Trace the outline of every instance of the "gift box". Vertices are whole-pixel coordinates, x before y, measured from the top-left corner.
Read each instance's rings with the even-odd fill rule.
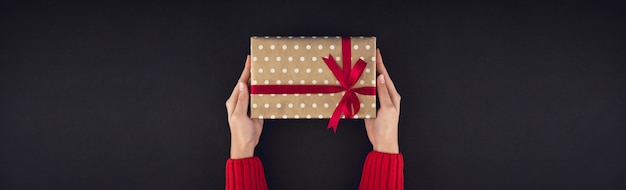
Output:
[[[264,37],[251,37],[251,69],[250,102],[251,118],[274,119],[330,119],[329,127],[336,128],[339,118],[351,118],[356,119],[376,117],[376,63],[376,37],[269,37]]]

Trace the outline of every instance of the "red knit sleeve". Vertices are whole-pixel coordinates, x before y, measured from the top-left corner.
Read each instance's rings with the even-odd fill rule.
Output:
[[[265,178],[263,166],[259,158],[255,156],[255,157],[246,158],[240,159],[228,159],[226,163],[226,190],[266,190],[268,189]]]
[[[377,190],[381,189],[396,190],[404,190],[404,178],[403,169],[404,165],[403,158],[402,154],[392,154],[372,151],[367,155],[363,169],[362,176],[359,188],[361,190]]]

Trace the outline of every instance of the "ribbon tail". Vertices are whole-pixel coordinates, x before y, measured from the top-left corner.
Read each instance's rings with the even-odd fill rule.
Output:
[[[340,109],[336,109],[333,113],[332,116],[329,121],[327,128],[332,128],[334,133],[336,133],[338,124],[341,117],[342,113]]]

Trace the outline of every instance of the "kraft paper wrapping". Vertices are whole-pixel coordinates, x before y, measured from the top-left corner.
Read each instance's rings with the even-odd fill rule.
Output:
[[[251,85],[325,85],[340,86],[339,82],[335,77],[322,58],[327,58],[331,53],[337,62],[339,67],[342,68],[342,42],[341,37],[251,37]],[[345,91],[335,93],[291,94],[251,94],[250,102],[251,118],[276,119],[306,119],[317,118],[321,119],[330,118]],[[367,86],[376,87],[376,37],[351,37],[351,60],[352,67],[359,58],[367,63],[366,67],[353,89]],[[376,96],[357,94],[361,107],[359,112],[354,115],[353,119],[376,118]]]

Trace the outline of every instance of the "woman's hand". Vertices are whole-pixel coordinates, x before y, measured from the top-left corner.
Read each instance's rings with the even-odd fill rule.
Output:
[[[249,94],[247,85],[250,75],[250,56],[248,56],[246,60],[245,66],[237,84],[234,89],[230,97],[226,102],[226,106],[228,115],[228,121],[230,126],[231,138],[231,146],[230,159],[236,159],[252,157],[254,154],[254,150],[259,141],[263,126],[263,119],[252,119],[249,117],[247,112],[248,108]]]
[[[380,106],[375,119],[365,119],[365,124],[368,137],[373,146],[374,151],[397,154],[399,153],[398,136],[398,126],[400,110],[400,100],[401,98],[396,89],[383,63],[380,50],[377,50],[377,57],[376,61],[377,67],[377,73],[381,73],[377,78],[377,89]]]

